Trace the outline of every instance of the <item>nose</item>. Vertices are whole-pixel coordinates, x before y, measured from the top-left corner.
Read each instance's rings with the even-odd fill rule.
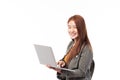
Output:
[[[70,28],[70,32],[74,32],[74,28]]]

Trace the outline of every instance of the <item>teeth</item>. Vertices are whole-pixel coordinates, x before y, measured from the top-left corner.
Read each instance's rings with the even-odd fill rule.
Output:
[[[76,34],[71,34],[73,36]]]

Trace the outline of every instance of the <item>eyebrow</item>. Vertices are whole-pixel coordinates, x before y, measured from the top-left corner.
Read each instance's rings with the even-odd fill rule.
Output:
[[[70,26],[76,27],[76,25],[67,25]]]

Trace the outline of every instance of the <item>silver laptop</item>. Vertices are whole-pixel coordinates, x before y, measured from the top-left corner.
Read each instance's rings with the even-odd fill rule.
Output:
[[[53,67],[54,68],[61,69],[61,70],[74,71],[69,69],[63,68],[58,67],[54,56],[52,48],[49,46],[40,45],[34,44],[35,49],[39,60],[40,64],[47,65],[49,65]]]

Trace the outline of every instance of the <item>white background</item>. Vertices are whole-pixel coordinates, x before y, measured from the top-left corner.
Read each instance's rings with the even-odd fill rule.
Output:
[[[39,64],[38,58],[35,51],[33,44],[42,44],[51,46],[53,48],[55,55],[57,61],[62,58],[65,53],[66,47],[70,40],[69,36],[67,32],[67,21],[69,17],[75,14],[79,14],[83,16],[85,20],[89,38],[93,47],[95,64],[95,71],[93,76],[93,80],[119,80],[120,64],[119,66],[120,57],[119,59],[120,49],[119,47],[120,43],[120,36],[119,38],[120,30],[120,17],[119,0],[0,0],[0,80],[57,80],[56,76],[56,72],[47,68],[44,66]]]

